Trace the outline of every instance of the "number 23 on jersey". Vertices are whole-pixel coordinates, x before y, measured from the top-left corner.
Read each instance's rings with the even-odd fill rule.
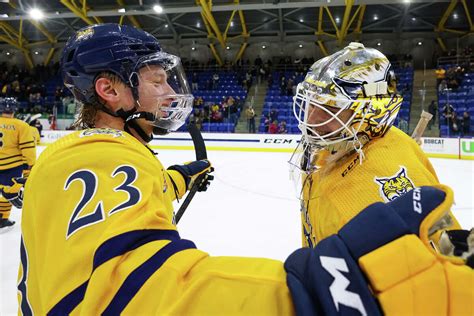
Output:
[[[119,203],[110,210],[104,210],[104,204],[101,199],[94,208],[94,211],[83,215],[83,211],[94,197],[100,185],[98,177],[93,171],[86,169],[78,170],[69,175],[64,186],[64,191],[70,189],[72,183],[79,181],[83,186],[82,196],[72,212],[67,228],[66,239],[70,237],[76,232],[81,229],[95,224],[105,220],[107,214],[108,217],[122,210],[124,210],[140,202],[142,194],[138,188],[133,185],[138,176],[137,171],[134,167],[127,165],[121,165],[111,173],[110,177],[114,178],[121,174],[125,176],[124,182],[112,189],[109,194],[113,194],[121,191],[127,193],[128,197],[123,201]]]

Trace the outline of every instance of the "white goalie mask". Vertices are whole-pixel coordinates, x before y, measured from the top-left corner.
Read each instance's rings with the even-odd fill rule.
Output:
[[[293,111],[302,134],[301,142],[290,160],[291,176],[297,188],[297,195],[302,199],[302,184],[309,179],[310,174],[324,168],[329,169],[337,161],[348,154],[358,152],[360,156],[360,164],[364,158],[363,146],[370,141],[383,136],[393,124],[403,100],[401,96],[396,94],[396,81],[389,60],[380,52],[371,48],[366,48],[360,43],[352,43],[343,49],[314,63],[303,81],[298,84],[293,104]]]

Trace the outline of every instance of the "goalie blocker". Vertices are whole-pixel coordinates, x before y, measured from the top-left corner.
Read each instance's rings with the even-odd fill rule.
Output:
[[[431,246],[428,237],[429,229],[439,223],[448,211],[453,201],[453,193],[448,187],[439,185],[435,187],[425,187],[417,188],[388,204],[376,203],[368,207],[355,217],[336,234],[324,239],[314,248],[303,248],[296,251],[285,262],[288,283],[298,315],[382,315],[472,315],[474,310],[474,272],[461,257],[446,256],[435,251]],[[472,244],[467,262],[472,262]]]

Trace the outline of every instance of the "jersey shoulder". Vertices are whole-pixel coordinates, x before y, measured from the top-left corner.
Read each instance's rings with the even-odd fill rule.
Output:
[[[113,151],[119,151],[127,148],[127,155],[144,155],[153,157],[146,147],[141,144],[138,140],[126,132],[114,129],[102,128],[94,128],[75,132],[61,138],[47,147],[40,156],[38,163],[50,160],[52,156],[56,156],[60,152],[62,156],[67,155],[75,156],[79,159],[87,160],[89,157],[93,159],[101,159],[111,155]],[[121,158],[118,155],[116,159]]]

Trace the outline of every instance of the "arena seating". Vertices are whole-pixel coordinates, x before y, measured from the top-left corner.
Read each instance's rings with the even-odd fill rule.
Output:
[[[439,126],[440,130],[440,137],[450,137],[469,136],[467,135],[462,135],[461,130],[461,121],[464,112],[469,112],[471,127],[474,126],[474,72],[467,72],[462,78],[458,89],[448,89],[444,91],[438,91]],[[454,109],[457,115],[459,131],[455,132],[449,128],[448,120],[445,117],[443,111],[447,104],[450,104]],[[446,69],[456,66],[457,65],[445,65]]]

